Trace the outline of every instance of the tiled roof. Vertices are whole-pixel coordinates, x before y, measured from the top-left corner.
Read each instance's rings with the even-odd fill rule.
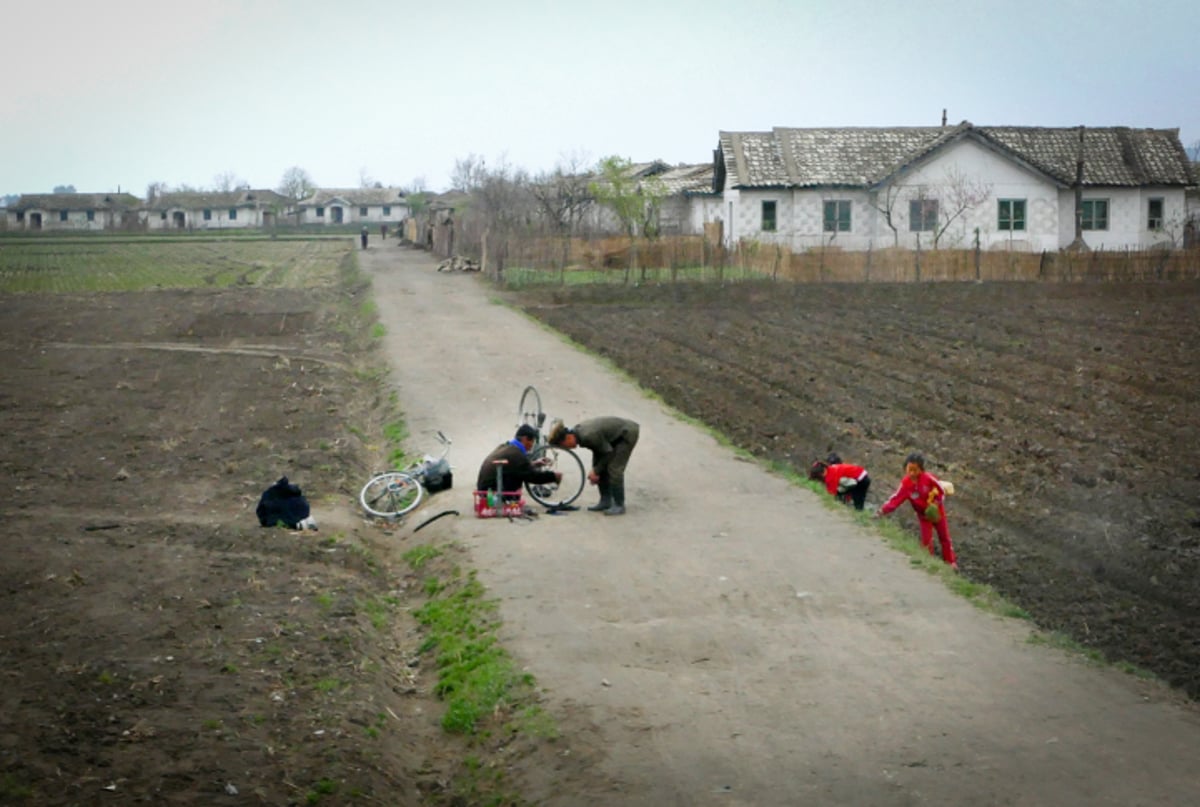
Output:
[[[714,168],[712,162],[695,165],[682,165],[671,168],[655,177],[662,182],[670,195],[683,194],[712,193]]]
[[[713,166],[710,162],[702,165],[681,165],[673,168],[661,160],[654,160],[648,162],[630,163],[624,172],[624,176],[636,181],[638,188],[644,187],[644,183],[649,180],[656,186],[660,183],[666,189],[668,194],[681,193],[695,190],[701,185],[707,184],[711,189]],[[607,185],[608,181],[601,175],[592,172],[586,175],[590,184]],[[698,182],[694,176],[698,172],[706,176],[704,180]]]
[[[141,200],[131,194],[125,193],[60,193],[56,194],[23,194],[9,209],[16,211],[22,211],[34,209],[51,210],[111,210],[134,209],[142,204]]]
[[[1006,127],[977,127],[966,121],[954,127],[834,128],[776,128],[769,132],[720,132],[720,151],[732,187],[868,187],[878,184],[950,142],[970,137],[1043,174],[1063,185],[1074,184],[1080,128]],[[1110,186],[1185,185],[1190,183],[1187,161],[1176,129],[1133,129],[1126,127],[1083,128],[1084,184]]]
[[[1125,127],[1083,128],[1084,185],[1121,186],[1158,185],[1187,185],[1190,181],[1188,162],[1177,129],[1137,129]],[[981,127],[981,133],[1068,184],[1074,181],[1080,144],[1080,128]]]
[[[347,189],[325,188],[317,190],[312,196],[297,203],[301,207],[326,206],[332,202],[341,200],[351,205],[360,206],[398,205],[407,203],[403,190],[397,188],[361,188]]]
[[[187,210],[241,208],[259,208],[273,205],[286,206],[290,203],[288,199],[272,190],[251,190],[227,191],[225,192],[169,192],[159,193],[147,202],[146,208],[150,210],[169,210],[178,209]]]

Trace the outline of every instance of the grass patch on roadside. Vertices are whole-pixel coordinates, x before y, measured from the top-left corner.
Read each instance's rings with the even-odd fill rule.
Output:
[[[726,266],[650,267],[636,267],[628,270],[624,267],[602,268],[538,269],[516,266],[506,266],[504,272],[504,287],[512,292],[538,287],[570,286],[657,285],[680,283],[722,283],[749,280],[770,280],[769,275],[741,267]]]
[[[497,639],[498,620],[496,602],[487,598],[485,590],[473,571],[464,574],[455,569],[426,578],[425,590],[430,599],[413,614],[428,633],[420,652],[434,654],[438,677],[434,692],[447,704],[441,727],[450,733],[475,736],[494,720],[531,727],[541,720],[543,737],[547,732],[544,716],[533,705],[535,697],[533,676],[519,671]],[[441,554],[434,548],[413,548],[404,557],[416,572],[426,568],[429,560]]]

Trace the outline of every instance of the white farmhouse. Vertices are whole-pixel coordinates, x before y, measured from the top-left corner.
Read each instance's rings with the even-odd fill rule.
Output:
[[[46,230],[69,231],[88,231],[132,229],[138,226],[138,211],[142,201],[129,193],[113,193],[66,193],[21,195],[14,204],[5,209],[6,225],[9,230],[41,231]]]
[[[727,245],[743,239],[786,244],[796,250],[824,245],[856,250],[894,246],[928,248],[974,246],[1023,250],[1055,250],[1073,245],[1110,249],[1182,244],[1185,220],[1185,190],[1194,180],[1177,129],[984,127],[965,122],[953,127],[852,128],[776,128],[769,132],[721,132],[714,162],[715,186],[720,195]]]
[[[228,192],[164,192],[155,194],[147,200],[144,211],[145,225],[148,230],[220,230],[258,228],[270,228],[281,222],[291,203],[287,198],[272,190],[245,189]]]
[[[307,225],[332,225],[349,224],[372,225],[396,225],[408,218],[410,210],[405,193],[399,188],[360,188],[356,189],[321,189],[296,204],[297,223]]]

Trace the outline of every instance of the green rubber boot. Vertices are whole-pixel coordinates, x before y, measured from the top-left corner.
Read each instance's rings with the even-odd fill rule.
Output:
[[[616,516],[625,514],[625,504],[624,487],[623,482],[612,486],[611,490],[613,503],[611,507],[603,511],[605,516]]]
[[[605,512],[612,507],[612,499],[610,486],[603,482],[599,484],[600,498],[599,502],[594,505],[588,507],[587,510],[592,511],[601,511]]]

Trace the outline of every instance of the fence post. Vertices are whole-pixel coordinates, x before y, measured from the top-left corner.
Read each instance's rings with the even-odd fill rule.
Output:
[[[980,228],[976,227],[974,230],[974,265],[976,282],[981,282],[981,255]]]

